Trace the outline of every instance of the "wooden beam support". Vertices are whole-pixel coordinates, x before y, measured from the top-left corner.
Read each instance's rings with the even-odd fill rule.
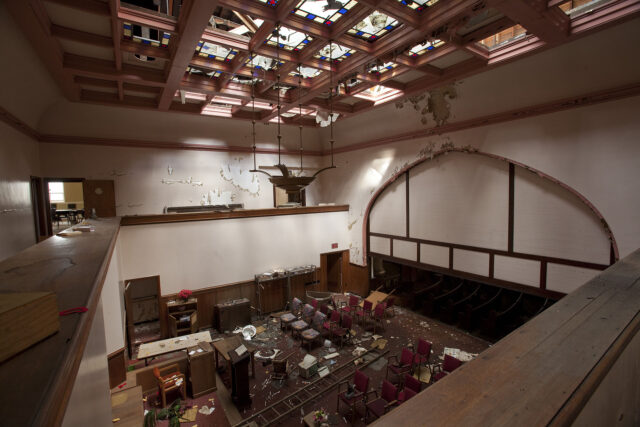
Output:
[[[217,2],[214,0],[193,0],[182,6],[181,12],[178,23],[179,34],[177,42],[171,44],[171,53],[172,57],[169,64],[165,87],[159,99],[158,106],[160,110],[168,110],[174,97],[176,91],[179,88],[186,69],[193,57],[193,53],[197,44],[206,28]]]
[[[551,44],[556,44],[565,41],[568,37],[570,32],[571,20],[563,11],[556,7],[549,8],[546,0],[490,0],[489,4],[499,10],[514,21],[526,28],[528,32],[535,35],[546,43]]]
[[[48,2],[64,6],[81,11],[97,15],[105,16],[109,16],[110,12],[109,5],[104,2],[97,0],[47,0]]]
[[[64,27],[52,23],[50,30],[51,34],[52,35],[60,39],[68,40],[80,43],[88,44],[93,46],[110,48],[113,47],[113,43],[112,38],[82,31]]]
[[[109,4],[111,19],[111,26],[113,47],[116,70],[119,71],[122,69],[122,53],[120,49],[120,43],[122,38],[121,33],[121,25],[118,19],[117,14],[120,7],[120,0],[109,0]],[[120,79],[117,84],[118,88],[118,94],[120,102],[124,100],[124,93],[123,84]]]
[[[67,53],[64,56],[63,68],[72,75],[88,77],[107,80],[120,81],[143,85],[163,87],[164,85],[163,73],[161,71],[151,70],[147,68],[123,64],[122,69],[117,71],[115,62],[111,61],[93,58],[89,58]]]
[[[77,101],[80,97],[80,90],[73,80],[73,76],[65,71],[63,65],[63,51],[59,43],[50,33],[52,25],[40,0],[6,0],[5,4],[14,21],[21,27],[34,50],[56,82],[58,86],[66,98],[71,101]]]
[[[124,6],[120,5],[117,15],[119,20],[144,26],[156,29],[173,34],[175,34],[177,22],[176,18],[167,15],[156,13],[146,9],[136,7],[131,5]]]

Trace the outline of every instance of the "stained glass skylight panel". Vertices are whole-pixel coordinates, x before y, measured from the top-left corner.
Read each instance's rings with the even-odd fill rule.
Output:
[[[203,57],[217,60],[227,62],[231,61],[238,53],[238,52],[232,49],[217,45],[209,42],[199,41],[196,50],[199,55]]]
[[[422,55],[439,47],[445,44],[442,40],[437,39],[432,41],[427,41],[423,43],[414,46],[406,53],[412,57],[416,57]]]
[[[278,4],[278,0],[257,0],[261,3],[274,7]]]
[[[123,22],[123,34],[125,38],[140,43],[150,45],[156,47],[167,47],[170,39],[170,34],[159,30],[126,22]]]
[[[382,74],[398,66],[397,65],[397,64],[393,62],[387,62],[382,64],[378,64],[370,68],[369,72],[371,73]]]
[[[300,72],[297,67],[292,71],[288,74],[291,76],[296,77],[298,77],[301,73],[303,78],[312,78],[316,77],[323,72],[322,71],[322,70],[311,67],[304,66],[300,66]]]
[[[419,11],[423,10],[433,5],[439,1],[440,0],[396,0],[402,4],[407,6],[414,10]]]
[[[371,15],[367,16],[364,20],[357,24],[352,28],[348,30],[349,34],[363,39],[372,42],[394,29],[399,25],[398,21],[393,18],[379,12],[375,11]]]
[[[354,0],[301,0],[294,10],[295,14],[322,24],[331,25],[339,19],[358,3]]]
[[[283,65],[283,61],[277,62],[276,59],[266,57],[259,55],[254,55],[254,57],[246,59],[245,65],[250,68],[269,70],[277,69],[279,65]]]
[[[324,47],[318,51],[314,57],[319,59],[329,61],[331,58],[335,61],[341,61],[351,56],[355,53],[355,50],[340,45],[336,43],[328,44]],[[331,51],[331,45],[333,49]]]
[[[272,33],[265,42],[268,44],[275,47],[276,45],[280,48],[290,51],[299,51],[305,48],[313,39],[312,37],[305,34],[285,27],[280,27],[279,36],[277,37]]]

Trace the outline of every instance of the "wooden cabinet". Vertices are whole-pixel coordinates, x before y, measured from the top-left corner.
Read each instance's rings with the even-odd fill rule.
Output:
[[[189,380],[192,396],[195,398],[216,390],[215,362],[214,357],[214,351],[211,345],[206,342],[201,342],[198,346],[188,348],[189,366]]]
[[[177,336],[194,333],[198,331],[197,309],[197,298],[191,298],[186,301],[180,300],[169,301],[166,305],[168,318],[169,328],[171,336]]]
[[[217,304],[214,308],[214,326],[220,332],[232,331],[238,326],[242,327],[251,323],[251,307],[249,299],[243,297],[242,299],[232,300]]]

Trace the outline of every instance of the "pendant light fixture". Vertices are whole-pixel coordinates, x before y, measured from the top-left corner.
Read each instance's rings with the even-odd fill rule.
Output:
[[[334,143],[333,132],[333,120],[331,122],[331,136],[330,140],[331,150],[331,166],[321,168],[312,175],[308,176],[303,176],[303,148],[302,131],[303,127],[302,122],[302,103],[301,99],[302,91],[302,77],[301,68],[302,64],[298,64],[298,71],[299,77],[298,81],[299,139],[300,171],[298,175],[293,175],[282,161],[281,156],[281,147],[282,143],[281,126],[280,65],[279,56],[280,34],[280,24],[278,24],[273,32],[276,37],[276,68],[277,114],[278,164],[273,165],[282,172],[281,176],[273,175],[263,170],[258,169],[256,165],[255,120],[255,109],[252,107],[252,126],[253,146],[254,168],[249,172],[256,172],[263,173],[269,176],[269,181],[275,186],[284,190],[289,194],[293,194],[298,193],[307,186],[312,183],[319,174],[329,169],[335,168],[333,160],[333,147]],[[333,106],[332,102],[333,84],[333,60],[329,54],[330,70],[330,85],[329,92],[330,118],[333,118]],[[252,92],[251,97],[253,106],[255,101],[254,86],[257,83],[254,81],[252,85]],[[332,48],[332,40],[329,47]],[[253,65],[253,55],[252,57],[252,67]]]

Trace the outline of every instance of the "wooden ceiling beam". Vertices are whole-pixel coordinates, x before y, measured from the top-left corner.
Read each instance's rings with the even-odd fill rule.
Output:
[[[165,88],[160,96],[158,107],[161,110],[168,110],[173,100],[176,91],[179,87],[188,65],[193,57],[196,45],[201,38],[207,27],[210,18],[217,3],[215,0],[192,0],[182,6],[177,28],[179,29],[178,40],[171,43],[171,58],[169,62]]]
[[[257,18],[274,23],[277,22],[275,9],[253,0],[219,0],[218,4],[229,10],[235,10],[247,14],[253,18]]]
[[[117,15],[119,20],[164,31],[172,34],[176,33],[177,20],[172,16],[156,13],[147,9],[140,8],[130,5],[123,6],[121,3]]]
[[[97,15],[105,16],[109,16],[110,12],[109,5],[104,2],[97,0],[45,0],[48,2],[64,6],[81,11]]]
[[[63,66],[64,54],[59,42],[52,36],[51,31],[52,24],[47,15],[45,9],[40,0],[5,0],[5,4],[14,21],[21,27],[34,50],[49,72],[66,98],[72,101],[77,101],[80,97],[80,88],[73,82],[73,76],[66,71]]]
[[[556,44],[565,41],[570,35],[571,20],[569,16],[557,7],[548,7],[547,0],[489,0],[489,5],[499,10],[515,22],[517,22],[525,28],[527,32],[535,35],[546,43],[551,44]]]
[[[276,7],[276,22],[283,22],[291,13],[291,12],[295,7],[298,4],[299,0],[280,0]]]
[[[345,33],[367,17],[373,12],[372,8],[362,2],[359,2],[340,19],[331,25],[331,38],[335,40],[342,37]]]
[[[109,80],[99,79],[81,76],[74,76],[74,82],[81,86],[91,86],[104,88],[117,89],[117,82],[113,80]]]
[[[505,16],[501,18],[466,34],[461,37],[461,41],[464,46],[471,43],[476,43],[486,38],[496,34],[515,25],[515,22],[508,17]]]
[[[143,44],[124,39],[120,41],[120,50],[123,52],[127,52],[140,55],[146,56],[153,57],[157,59],[168,60],[170,57],[170,51],[166,48],[157,47],[145,44]]]
[[[52,35],[60,39],[68,40],[80,43],[88,44],[93,46],[110,48],[113,47],[113,42],[111,37],[104,36],[73,29],[64,27],[52,23],[50,30]]]
[[[64,69],[72,75],[89,77],[101,79],[126,82],[143,85],[162,87],[165,85],[162,72],[141,67],[134,66],[127,64],[123,64],[121,70],[117,70],[114,61],[83,57],[78,55],[65,53],[63,64]]]
[[[129,95],[125,95],[122,100],[119,98],[118,94],[107,93],[103,92],[87,90],[82,90],[81,92],[80,101],[88,103],[91,103],[107,105],[118,105],[136,108],[151,109],[156,109],[156,101],[151,98],[141,97]]]
[[[116,68],[119,72],[122,68],[122,53],[120,47],[120,43],[122,39],[121,30],[122,32],[122,26],[117,16],[120,5],[120,0],[109,0],[110,18],[112,35],[113,51]],[[120,79],[117,83],[118,89],[118,96],[120,101],[124,101],[124,92],[123,83]]]

